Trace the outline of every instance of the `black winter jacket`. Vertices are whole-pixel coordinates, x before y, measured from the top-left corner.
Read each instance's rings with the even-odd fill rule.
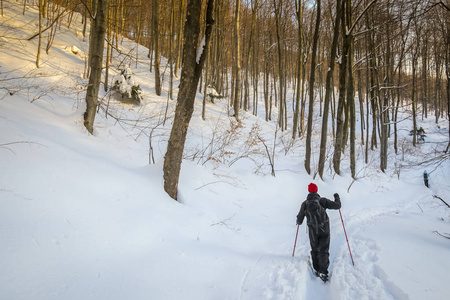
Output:
[[[306,211],[306,201],[313,199],[318,199],[320,204],[326,209],[340,209],[341,207],[341,202],[338,194],[335,194],[335,201],[332,201],[326,198],[322,197],[317,193],[309,193],[306,200],[302,203],[300,210],[297,216],[297,224],[301,225],[302,224],[306,214],[305,209]],[[326,219],[327,224],[329,220],[329,219],[327,214]]]

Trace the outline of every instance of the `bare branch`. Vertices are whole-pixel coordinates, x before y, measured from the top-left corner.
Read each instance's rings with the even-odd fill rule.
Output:
[[[62,15],[70,9],[68,8],[67,8],[61,12],[52,22],[49,26],[42,30],[41,33],[43,33],[49,29],[53,26],[55,22],[57,22]],[[39,36],[39,32],[35,34],[27,39],[29,41],[33,39],[38,36]]]
[[[346,31],[346,35],[348,35],[352,33],[353,29],[354,29],[356,24],[358,23],[361,18],[370,7],[377,2],[377,0],[373,0],[372,2],[367,5],[367,6],[357,18],[352,26],[348,31],[347,33]]]

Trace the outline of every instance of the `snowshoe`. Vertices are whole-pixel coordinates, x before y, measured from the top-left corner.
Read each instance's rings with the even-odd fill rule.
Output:
[[[328,280],[328,275],[323,273],[318,273],[318,276],[325,284]]]
[[[311,270],[312,274],[319,278],[325,283],[329,281],[329,277],[328,274],[320,273],[314,269],[311,259],[311,257],[308,261],[308,264]]]

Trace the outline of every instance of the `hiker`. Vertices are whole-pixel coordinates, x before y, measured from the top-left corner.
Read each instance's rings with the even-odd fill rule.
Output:
[[[340,199],[337,193],[334,194],[334,201],[321,197],[318,193],[318,188],[316,184],[310,183],[308,186],[309,193],[306,200],[302,204],[299,212],[297,216],[297,225],[302,225],[305,215],[307,218],[307,223],[309,230],[309,236],[311,248],[311,255],[313,267],[316,272],[316,275],[324,281],[328,281],[329,252],[330,236],[329,219],[325,209],[341,209],[341,204]]]
[[[428,178],[429,180],[429,175],[426,170],[425,170],[423,174],[424,182],[424,183],[427,188],[429,187]]]

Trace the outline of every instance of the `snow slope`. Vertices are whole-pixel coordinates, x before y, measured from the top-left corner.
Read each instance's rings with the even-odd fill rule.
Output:
[[[424,186],[422,179],[423,166],[411,166],[441,149],[448,140],[448,121],[442,120],[436,125],[433,118],[418,121],[427,133],[426,142],[413,149],[407,134],[411,127],[407,111],[402,124],[403,146],[400,154],[389,153],[389,168],[385,174],[378,171],[378,151],[371,152],[370,165],[364,165],[361,153],[358,160],[358,180],[353,182],[349,174],[347,158],[343,162],[343,175],[335,176],[327,169],[324,181],[312,178],[303,168],[304,141],[298,139],[290,146],[290,132],[279,131],[274,145],[275,124],[246,113],[239,127],[228,114],[227,98],[207,104],[207,120],[201,120],[202,95],[198,94],[195,111],[190,126],[179,186],[179,202],[173,201],[163,190],[162,167],[175,101],[167,99],[167,73],[162,97],[155,96],[153,77],[148,71],[147,49],[140,46],[139,62],[128,60],[143,91],[142,106],[123,104],[102,89],[102,105],[96,119],[94,137],[87,133],[82,124],[86,80],[82,79],[87,42],[80,34],[80,17],[75,19],[70,30],[63,24],[48,55],[43,53],[39,70],[34,64],[38,41],[25,41],[36,29],[36,9],[30,6],[23,17],[20,4],[5,2],[5,16],[0,17],[0,223],[0,299],[319,299],[445,299],[449,296],[450,240],[433,232],[450,233],[450,210],[434,194],[450,202],[450,162],[426,166],[431,176],[429,190]],[[296,231],[295,218],[310,182],[318,183],[320,195],[330,198],[336,191],[341,195],[343,216],[355,265],[352,264],[338,211],[329,211],[331,226],[330,266],[331,280],[326,285],[312,275],[307,264],[310,248],[305,226],[300,227],[295,257],[291,255]],[[270,152],[275,147],[275,177],[271,176],[268,158],[261,142],[253,144],[255,133],[263,137]],[[125,39],[121,48],[128,54],[136,45]],[[117,55],[111,70],[116,70],[124,57]],[[170,118],[162,125],[167,101]],[[313,142],[318,143],[319,126],[317,122]],[[156,163],[150,164],[150,143]],[[75,56],[70,50],[73,45],[81,52]],[[318,151],[314,151],[312,159],[317,160]]]

